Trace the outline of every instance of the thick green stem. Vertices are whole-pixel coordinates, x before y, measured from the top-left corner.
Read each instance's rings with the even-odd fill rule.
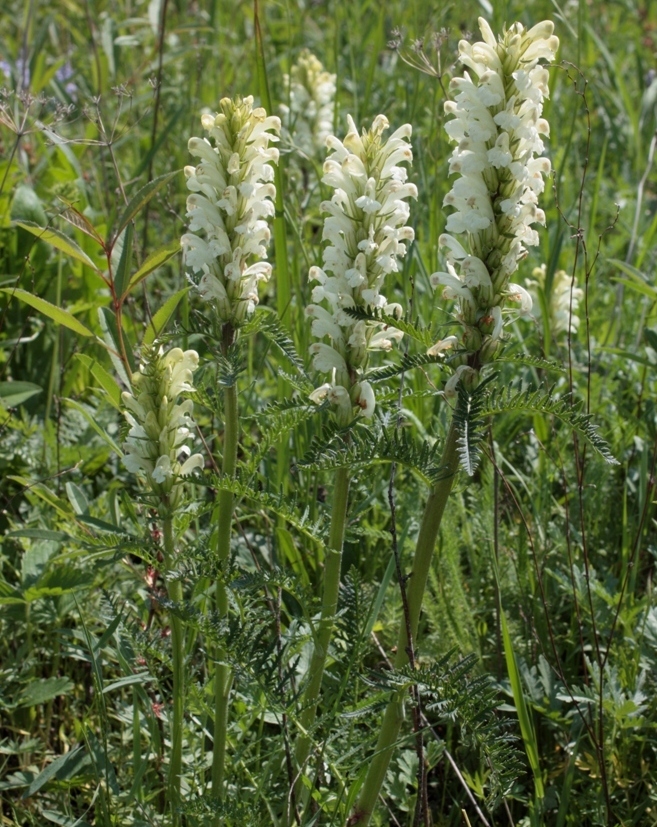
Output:
[[[180,825],[182,754],[184,705],[184,640],[183,625],[180,618],[171,613],[170,618],[172,653],[173,685],[173,710],[171,734],[171,751],[169,764],[168,795],[173,827]],[[173,522],[171,517],[166,517],[163,521],[163,529],[166,571],[171,570],[174,554]],[[179,606],[183,600],[182,583],[178,578],[167,582],[168,597]]]
[[[302,699],[303,709],[300,718],[301,731],[296,744],[296,761],[302,772],[309,754],[311,742],[310,731],[314,724],[322,681],[335,620],[338,602],[343,542],[345,530],[349,484],[349,472],[347,468],[339,468],[336,472],[329,541],[326,553],[323,587],[321,619],[315,635],[314,647],[309,672],[310,678]],[[296,787],[297,793],[302,788],[298,780]]]
[[[417,542],[411,577],[407,589],[408,619],[404,618],[401,625],[395,661],[396,670],[409,664],[409,640],[407,626],[410,627],[411,641],[414,646],[424,594],[432,557],[442,518],[458,466],[457,435],[453,421],[444,446],[442,459],[443,475],[431,491],[427,501]],[[374,810],[395,746],[404,716],[404,692],[394,694],[387,707],[375,751],[354,813],[349,825],[368,825]]]
[[[225,772],[226,736],[229,698],[232,676],[228,666],[225,662],[225,653],[220,647],[216,654],[215,681],[215,705],[212,773],[212,796],[222,800]],[[225,420],[222,473],[232,479],[236,472],[239,423],[238,417],[237,389],[234,384],[225,388],[224,397],[224,410]],[[219,494],[218,501],[217,550],[219,562],[223,565],[229,559],[234,501],[233,493],[221,490]],[[220,617],[224,617],[228,611],[228,602],[225,584],[219,579],[216,585],[216,608]],[[222,820],[220,815],[216,815],[213,822],[214,827],[219,827]]]

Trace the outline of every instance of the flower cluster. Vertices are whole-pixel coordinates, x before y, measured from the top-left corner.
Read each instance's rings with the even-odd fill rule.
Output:
[[[310,158],[324,150],[327,137],[332,134],[335,108],[336,76],[324,70],[322,63],[308,50],[304,48],[289,75],[283,76],[289,103],[281,107],[282,121],[297,147]]]
[[[460,343],[462,352],[453,358],[458,370],[457,378],[476,377],[475,368],[492,360],[499,348],[503,324],[502,309],[506,300],[519,302],[522,313],[531,311],[531,299],[524,287],[508,282],[526,252],[525,245],[537,245],[538,235],[531,225],[546,222],[544,212],[537,206],[551,164],[547,158],[535,157],[544,151],[542,136],[549,135],[549,124],[541,117],[543,100],[548,96],[548,71],[539,61],[552,61],[559,44],[550,21],[545,21],[528,30],[516,22],[497,42],[488,24],[482,18],[478,19],[484,42],[459,43],[460,60],[476,76],[474,80],[467,74],[450,82],[456,98],[445,103],[445,114],[455,116],[446,123],[445,130],[457,144],[451,156],[449,170],[459,175],[443,202],[454,209],[439,240],[446,251],[446,272],[433,273],[432,284],[443,288],[443,298],[458,300],[458,317],[464,328]],[[434,353],[459,344],[457,337],[449,337],[433,346]],[[465,236],[462,244],[456,236]]]
[[[193,402],[189,399],[178,401],[181,394],[193,392],[192,377],[198,365],[198,354],[192,350],[184,351],[177,347],[164,354],[161,348],[150,352],[141,363],[139,372],[132,376],[133,393],[123,392],[122,397],[125,408],[124,415],[130,427],[124,449],[123,463],[128,470],[144,479],[153,493],[166,503],[169,509],[174,509],[179,503],[182,495],[180,480],[205,464],[201,454],[192,455],[188,443],[194,424],[192,420]]]
[[[331,375],[331,381],[314,391],[311,397],[316,403],[328,398],[337,408],[338,421],[345,425],[354,417],[354,411],[371,418],[375,407],[374,393],[369,383],[361,378],[371,349],[388,351],[404,334],[387,323],[353,318],[346,310],[360,310],[371,315],[379,311],[389,317],[401,318],[402,309],[399,304],[389,303],[381,290],[386,275],[399,270],[399,260],[406,254],[406,243],[414,239],[414,230],[406,225],[411,211],[406,199],[418,197],[415,185],[407,182],[407,172],[399,163],[412,163],[411,125],[403,125],[385,141],[382,135],[389,125],[383,114],[375,118],[370,130],[359,135],[352,118],[348,118],[348,132],[343,142],[331,135],[326,142],[331,152],[324,165],[323,183],[335,189],[331,200],[322,203],[321,210],[329,215],[324,222],[323,239],[329,242],[323,253],[323,268],[311,267],[309,279],[317,283],[312,292],[313,303],[306,308],[306,313],[312,320],[312,334],[319,339],[328,339],[330,343],[316,342],[310,346],[316,370]]]
[[[580,320],[578,314],[579,304],[585,294],[581,288],[575,286],[575,277],[569,275],[563,270],[558,270],[554,273],[548,298],[546,291],[546,264],[533,269],[532,274],[534,278],[525,282],[530,294],[536,297],[536,303],[539,308],[545,303],[549,316],[549,327],[554,338],[570,329],[571,334],[575,334],[579,328]],[[543,296],[544,302],[539,300]]]
[[[185,264],[201,276],[198,286],[201,296],[213,304],[221,322],[238,326],[253,310],[258,301],[258,282],[269,280],[272,265],[265,261],[270,234],[267,218],[273,216],[275,191],[272,163],[278,163],[278,149],[268,147],[280,130],[280,119],[274,116],[267,117],[265,109],[253,107],[253,97],[241,99],[222,99],[218,115],[204,114],[200,120],[210,139],[191,137],[188,145],[190,153],[200,160],[199,165],[186,167],[187,187],[191,192],[187,200],[187,214],[190,220],[189,232],[182,237]]]

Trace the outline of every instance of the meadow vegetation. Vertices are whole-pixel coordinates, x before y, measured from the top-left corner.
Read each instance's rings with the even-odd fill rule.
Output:
[[[149,1],[7,0],[0,11],[0,812],[1,825],[229,827],[358,825],[657,825],[657,608],[652,586],[657,544],[653,499],[657,482],[657,194],[657,8],[647,0],[429,3],[424,0]],[[472,44],[490,36],[481,16],[501,38],[517,21],[535,32],[537,69],[532,79],[469,69]],[[497,82],[507,98],[524,83],[533,123],[531,159],[515,166],[512,116],[496,118],[499,139],[471,135],[498,108]],[[479,85],[476,94],[461,80],[465,68]]]

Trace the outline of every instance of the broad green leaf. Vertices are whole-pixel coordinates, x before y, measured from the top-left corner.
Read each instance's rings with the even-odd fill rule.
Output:
[[[29,798],[39,791],[43,786],[53,779],[64,780],[69,779],[79,772],[86,765],[90,763],[90,757],[79,745],[72,750],[64,755],[60,756],[50,763],[32,782],[24,794],[22,798]]]
[[[31,186],[24,184],[20,184],[16,189],[14,193],[11,205],[11,218],[14,222],[25,221],[29,223],[44,226],[48,223],[48,219],[43,207],[42,201]]]
[[[628,279],[613,278],[614,280],[624,285],[633,290],[649,297],[654,300],[657,300],[657,290],[652,285],[648,277],[641,271],[629,264],[621,260],[612,258],[608,260],[609,262],[628,276]]]
[[[653,301],[657,300],[657,290],[650,285],[638,280],[618,278],[614,277],[612,280],[622,285],[635,292],[648,297]]]
[[[624,359],[644,365],[654,370],[656,366],[654,362],[650,360],[647,356],[643,356],[624,349],[605,346],[599,346],[598,350],[604,352],[619,356]]]
[[[62,325],[83,336],[89,337],[93,336],[93,332],[80,322],[69,312],[52,304],[51,303],[24,290],[17,288],[0,288],[0,291],[18,299],[32,307],[58,324]]]
[[[123,453],[118,445],[102,428],[94,418],[91,412],[86,409],[85,407],[75,400],[68,398],[61,400],[81,413],[87,421],[90,426],[119,457],[123,457]]]
[[[124,295],[126,295],[152,272],[175,256],[180,251],[180,242],[177,238],[175,241],[151,254],[132,277]]]
[[[58,696],[67,694],[73,689],[74,685],[70,678],[66,677],[53,677],[43,680],[34,680],[25,687],[21,693],[20,698],[20,706],[27,707],[45,703]]]
[[[45,597],[58,596],[68,593],[75,592],[88,587],[93,583],[93,573],[89,571],[84,571],[69,564],[59,564],[50,567],[39,579],[37,583],[26,588],[23,596],[28,603]]]
[[[99,272],[97,267],[91,259],[74,241],[64,234],[55,229],[42,227],[32,221],[15,221],[14,224],[26,230],[34,235],[41,240],[60,250],[75,259],[79,261],[96,272]]]
[[[78,517],[79,522],[86,524],[100,530],[116,534],[122,534],[126,536],[130,536],[126,531],[112,523],[111,523],[83,514]]]
[[[183,296],[187,293],[190,288],[186,287],[171,296],[153,317],[143,337],[143,345],[151,345],[162,332],[166,326],[176,309]]]
[[[42,392],[42,388],[35,384],[29,382],[13,381],[0,382],[0,398],[7,407],[11,408],[19,405],[26,401],[35,395]]]
[[[134,225],[130,222],[126,228],[123,236],[121,253],[119,263],[114,276],[114,288],[116,296],[122,297],[130,280],[130,273],[132,265],[133,251]]]
[[[158,190],[174,177],[179,174],[180,170],[176,170],[158,177],[139,190],[129,203],[122,214],[112,235],[112,245],[123,230],[150,200]]]
[[[9,584],[6,581],[0,580],[0,605],[16,605],[25,603],[25,599],[20,591]]]

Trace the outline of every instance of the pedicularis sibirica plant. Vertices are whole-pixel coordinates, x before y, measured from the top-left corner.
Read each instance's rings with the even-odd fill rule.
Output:
[[[182,586],[176,571],[176,540],[173,517],[184,501],[183,482],[196,469],[204,467],[204,459],[201,453],[191,454],[190,443],[193,439],[193,402],[188,397],[179,402],[181,395],[193,393],[192,378],[198,364],[198,355],[194,350],[183,351],[176,347],[164,353],[162,347],[144,351],[139,370],[131,377],[132,393],[126,391],[122,395],[126,419],[131,426],[124,446],[124,466],[141,479],[152,498],[162,525],[163,560],[169,598],[178,606],[182,600]],[[179,817],[183,738],[184,682],[184,635],[181,619],[173,612],[170,617],[172,653],[173,691],[173,714],[171,718],[171,752],[169,758],[168,785],[172,822],[178,825]]]
[[[329,242],[323,253],[324,269],[314,266],[308,275],[312,283],[317,283],[312,292],[313,303],[306,308],[314,336],[321,340],[309,346],[315,368],[321,373],[329,374],[330,380],[309,394],[314,402],[328,401],[338,427],[346,428],[357,418],[371,419],[375,409],[375,396],[371,384],[363,378],[371,351],[390,351],[403,334],[385,323],[354,319],[348,311],[383,309],[392,316],[402,316],[400,304],[390,304],[381,292],[386,276],[398,271],[400,259],[407,253],[406,242],[413,240],[413,229],[406,225],[410,211],[406,199],[417,196],[416,186],[407,182],[407,171],[398,164],[412,162],[409,124],[402,126],[386,140],[383,136],[389,125],[385,116],[378,115],[370,130],[360,135],[352,119],[348,117],[349,130],[343,142],[330,135],[326,142],[331,152],[324,165],[323,183],[335,190],[331,200],[322,203],[321,210],[329,216],[324,220],[323,239]],[[327,545],[322,594],[321,620],[316,631],[308,681],[303,697],[296,751],[299,773],[304,771],[311,743],[311,735],[338,604],[342,551],[347,513],[350,470],[345,465],[336,471],[329,539]]]
[[[137,504],[125,502],[142,532],[131,537],[133,555],[141,536],[167,588],[162,600],[170,635],[170,658],[157,663],[161,673],[170,667],[171,687],[163,692],[165,744],[155,763],[167,776],[160,796],[139,794],[140,711],[133,719],[134,813],[126,820],[107,805],[109,823],[195,825],[360,825],[389,823],[376,807],[410,766],[406,783],[417,787],[413,805],[404,805],[413,825],[446,823],[451,802],[430,801],[426,777],[433,753],[423,739],[431,718],[456,725],[484,753],[480,771],[458,776],[477,807],[471,788],[491,806],[512,789],[516,760],[498,723],[496,692],[484,676],[467,683],[471,661],[431,663],[424,653],[420,624],[434,552],[460,465],[472,477],[485,439],[495,448],[492,414],[524,406],[538,418],[553,414],[611,461],[588,416],[547,393],[500,394],[494,382],[521,320],[532,312],[531,290],[539,303],[546,337],[577,333],[581,291],[564,271],[551,267],[549,295],[544,264],[529,281],[522,267],[547,220],[541,202],[551,168],[544,142],[551,130],[542,110],[559,41],[549,20],[528,29],[516,22],[496,37],[487,21],[479,19],[482,41],[458,43],[462,76],[452,77],[443,115],[452,155],[436,159],[436,174],[450,182],[438,233],[438,270],[425,280],[436,292],[441,323],[437,331],[416,318],[412,257],[425,270],[416,241],[418,186],[409,181],[413,160],[410,123],[392,129],[382,113],[365,128],[335,109],[337,79],[306,49],[284,80],[283,124],[248,96],[221,99],[218,112],[200,116],[205,136],[188,139],[194,165],[186,166],[186,230],[181,239],[186,287],[150,315],[136,358],[123,324],[122,309],[132,289],[165,257],[157,253],[131,275],[132,224],[137,212],[172,176],[154,180],[128,205],[118,231],[102,244],[106,271],[60,234],[24,221],[20,226],[96,269],[114,304],[99,316],[103,344],[120,376],[117,382],[94,364],[89,368],[125,421],[122,463],[138,481]],[[361,473],[387,462],[392,468],[388,490],[394,554],[385,577],[353,621],[352,609],[365,593],[342,557],[361,553],[366,507],[376,498]],[[496,597],[500,662],[503,655],[533,780],[532,824],[543,823],[544,779],[532,742],[533,731],[501,602]],[[269,252],[272,223],[290,220],[290,208],[273,180],[282,181],[285,160],[303,175],[294,182],[306,229]],[[276,278],[294,249],[306,258],[287,319],[276,318],[270,307]],[[392,599],[386,588],[396,566],[401,604],[390,658],[377,636],[377,615]],[[72,314],[18,292],[18,297],[82,335],[93,336]],[[293,368],[276,376],[277,395],[261,380],[273,345]],[[395,471],[407,463],[429,487],[426,496],[397,482]],[[372,634],[386,665],[360,668]],[[164,332],[182,294],[188,306],[179,330]],[[87,218],[66,202],[70,222],[93,238]],[[591,682],[603,680],[606,655],[594,665],[582,651]],[[263,471],[270,447],[290,466]],[[423,154],[439,155],[418,130]],[[422,421],[427,398],[440,414]],[[524,354],[532,371],[550,365]],[[99,787],[112,803],[109,774]],[[382,523],[371,535],[389,545]],[[172,344],[177,336],[195,345],[184,350]],[[409,434],[412,424],[423,437],[420,448]],[[440,733],[434,737],[459,771]],[[423,496],[421,518],[408,510]],[[268,339],[263,352],[255,333]],[[431,430],[442,419],[445,433]]]

